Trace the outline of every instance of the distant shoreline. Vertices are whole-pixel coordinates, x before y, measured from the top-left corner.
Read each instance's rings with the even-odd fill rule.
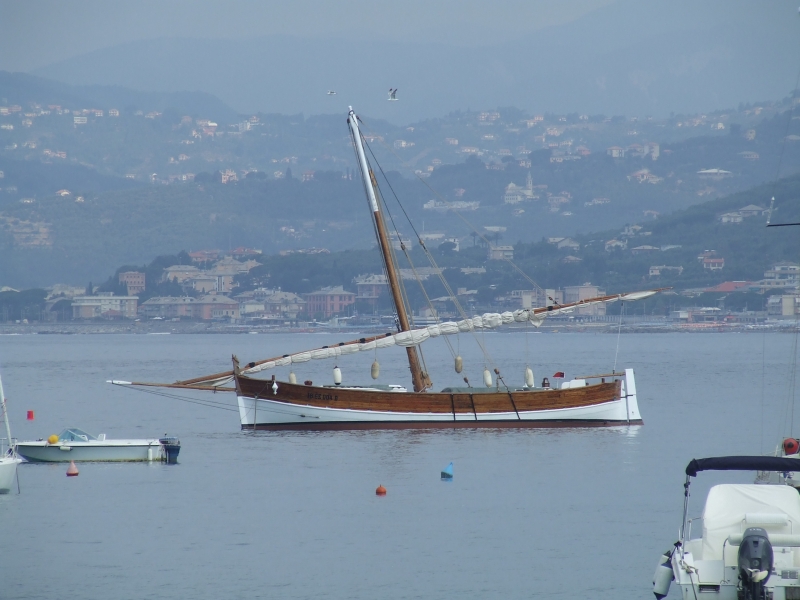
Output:
[[[28,324],[0,323],[0,336],[25,335],[92,335],[125,334],[135,335],[198,334],[216,335],[225,334],[331,334],[353,338],[363,335],[373,335],[387,330],[375,328],[268,328],[261,326],[253,326],[198,322],[143,321],[139,322],[119,322],[99,323],[91,322],[69,323],[32,323]],[[793,333],[797,328],[796,322],[788,320],[782,323],[771,323],[767,325],[727,324],[634,323],[623,324],[620,329],[617,323],[610,322],[568,323],[550,323],[537,328],[511,327],[485,332],[504,334],[527,332],[533,334],[576,333],[669,333],[737,333],[776,332]]]

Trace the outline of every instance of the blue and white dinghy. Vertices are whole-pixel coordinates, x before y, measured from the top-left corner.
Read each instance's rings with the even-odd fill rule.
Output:
[[[181,445],[177,438],[170,437],[147,439],[107,439],[104,433],[96,437],[78,428],[66,428],[59,435],[35,441],[18,442],[16,446],[17,453],[30,462],[108,461],[160,461],[175,462]]]

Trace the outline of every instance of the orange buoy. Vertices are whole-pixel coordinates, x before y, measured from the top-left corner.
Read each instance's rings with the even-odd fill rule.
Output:
[[[791,438],[786,438],[783,442],[784,455],[792,455],[797,454],[800,449],[800,443],[797,439]]]
[[[29,421],[33,421],[35,418],[35,412],[32,410],[28,410],[27,413],[27,420]]]
[[[68,477],[78,476],[79,472],[77,467],[74,462],[75,461],[71,461],[66,473]]]
[[[385,496],[387,492],[386,488],[380,484],[376,490],[376,495],[381,496]]]

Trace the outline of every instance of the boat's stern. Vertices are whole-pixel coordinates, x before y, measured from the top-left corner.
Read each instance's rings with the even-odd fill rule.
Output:
[[[622,397],[625,403],[626,418],[629,423],[643,424],[638,405],[635,377],[633,369],[629,368],[625,370],[625,376],[623,380],[621,389]]]

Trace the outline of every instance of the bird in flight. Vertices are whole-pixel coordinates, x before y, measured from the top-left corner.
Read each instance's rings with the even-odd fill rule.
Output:
[[[327,93],[327,95],[336,95],[336,91],[330,90]]]
[[[390,88],[388,93],[389,95],[388,101],[397,101],[396,92],[397,94],[397,88],[393,89]]]

